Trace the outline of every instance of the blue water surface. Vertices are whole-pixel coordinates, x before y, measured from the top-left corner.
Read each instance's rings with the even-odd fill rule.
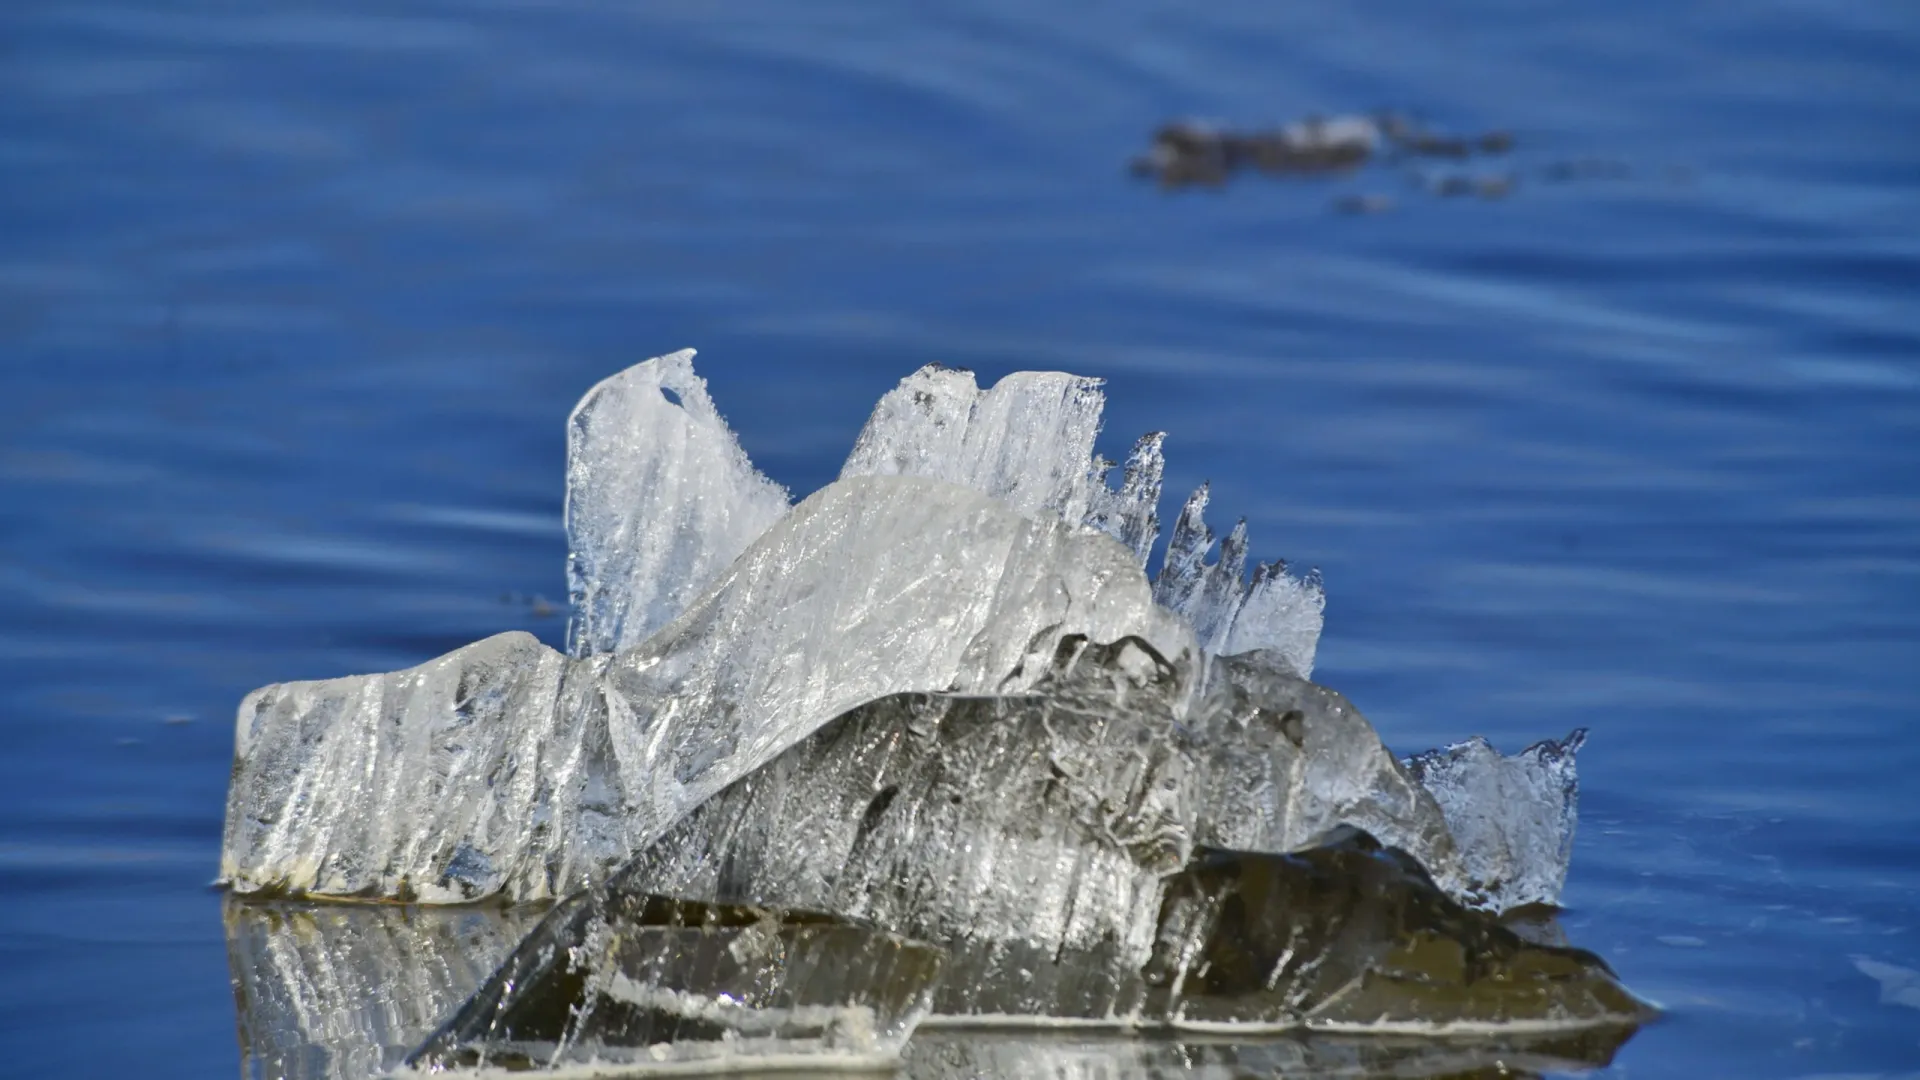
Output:
[[[0,8],[0,1073],[89,1077],[232,1075],[239,1055],[215,874],[236,702],[261,683],[402,668],[505,628],[561,642],[563,417],[583,389],[622,366],[688,344],[755,463],[799,494],[830,480],[874,398],[923,363],[1105,375],[1110,457],[1146,429],[1170,430],[1169,500],[1210,479],[1217,529],[1246,514],[1257,554],[1323,568],[1330,598],[1318,679],[1347,692],[1402,751],[1483,733],[1507,750],[1584,725],[1583,814],[1564,924],[1671,1015],[1626,1046],[1609,1077],[1920,1076],[1920,985],[1885,972],[1920,969],[1920,7],[1872,0],[1547,5],[1506,2],[974,4],[735,3],[11,0]],[[1511,130],[1511,159],[1373,166],[1350,176],[1165,193],[1125,170],[1160,121],[1190,115],[1250,126],[1375,107],[1407,110],[1454,131]],[[1514,170],[1509,198],[1438,198],[1419,184],[1442,171]],[[1333,213],[1353,193],[1391,198],[1382,214]],[[1552,183],[1554,162],[1603,164]]]

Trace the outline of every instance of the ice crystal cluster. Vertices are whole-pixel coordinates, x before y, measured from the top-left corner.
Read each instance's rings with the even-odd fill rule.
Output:
[[[558,902],[487,980],[411,1054],[416,1066],[543,1068],[898,1057],[921,1019],[1077,1022],[1136,1028],[1418,1030],[1630,1025],[1645,1011],[1592,955],[1516,935],[1499,913],[1557,900],[1571,848],[1579,734],[1508,759],[1478,740],[1398,761],[1345,697],[1309,681],[1325,602],[1319,577],[1248,562],[1245,521],[1215,545],[1204,486],[1181,509],[1151,580],[1164,463],[1159,432],[1139,439],[1117,477],[1094,452],[1104,399],[1098,379],[1020,372],[983,391],[966,371],[925,367],[880,399],[835,482],[797,504],[751,465],[684,351],[640,364],[592,388],[567,421],[568,651],[562,655],[523,633],[500,634],[403,672],[266,686],[240,705],[221,877],[239,895],[360,900]]]

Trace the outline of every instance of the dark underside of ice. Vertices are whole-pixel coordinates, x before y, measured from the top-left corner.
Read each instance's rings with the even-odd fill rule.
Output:
[[[229,938],[250,1061],[292,1075],[365,1076],[409,1059],[422,1068],[629,1070],[907,1063],[922,1076],[1384,1071],[1405,1077],[1599,1063],[1651,1013],[1598,958],[1514,919],[1557,903],[1572,847],[1581,732],[1505,758],[1481,739],[1399,760],[1346,698],[1309,680],[1325,602],[1319,579],[1267,563],[1248,576],[1244,522],[1215,546],[1204,486],[1185,502],[1153,580],[1143,570],[1158,535],[1162,435],[1141,438],[1116,489],[1092,449],[1103,401],[1097,379],[1023,372],[983,391],[965,371],[923,368],[880,401],[836,482],[797,505],[751,466],[683,352],[638,365],[593,389],[569,419],[568,523],[574,620],[566,656],[524,635],[498,635],[408,671],[263,687],[241,707],[221,876],[238,895],[512,905],[499,922],[326,915],[326,910],[230,903]],[[946,1027],[1084,1028],[1039,1040],[951,1039]],[[299,1033],[330,1032],[317,1066],[300,1065]]]

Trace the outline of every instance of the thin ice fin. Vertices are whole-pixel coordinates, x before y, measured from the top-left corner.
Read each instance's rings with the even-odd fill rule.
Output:
[[[1304,678],[1311,674],[1323,621],[1325,594],[1317,570],[1300,580],[1288,575],[1284,561],[1259,565],[1249,586],[1244,579],[1249,541],[1244,517],[1221,544],[1218,560],[1206,562],[1215,538],[1203,519],[1211,490],[1204,483],[1188,499],[1176,523],[1154,588],[1156,601],[1183,616],[1193,626],[1203,650],[1219,656],[1264,649],[1283,658],[1295,673]]]
[[[1136,442],[1125,463],[1122,485],[1117,492],[1106,487],[1104,469],[1093,493],[1093,505],[1085,523],[1112,536],[1133,551],[1143,569],[1159,534],[1158,503],[1161,495],[1164,470],[1164,432],[1150,432]]]
[[[1215,539],[1203,518],[1209,499],[1210,484],[1203,483],[1186,501],[1175,523],[1154,588],[1156,602],[1191,619],[1205,586],[1208,568],[1205,560]]]
[[[1324,618],[1325,594],[1320,573],[1316,568],[1300,579],[1290,575],[1283,560],[1258,566],[1244,601],[1240,604],[1221,653],[1227,655],[1263,649],[1283,657],[1296,674],[1309,678],[1313,669]]]
[[[840,473],[842,479],[867,475],[908,475],[943,480],[986,493],[1029,517],[1046,512],[1075,523],[1085,518],[1095,494],[1090,465],[1104,403],[1103,380],[1053,372],[1018,372],[1007,376],[989,390],[980,391],[971,372],[931,364],[908,377],[879,400]]]
[[[1561,740],[1544,740],[1511,757],[1503,756],[1482,736],[1406,759],[1405,766],[1440,806],[1458,846],[1468,881],[1466,892],[1480,895],[1488,906],[1506,910],[1528,904],[1557,905],[1570,862],[1577,817],[1578,778],[1575,758],[1588,733],[1583,727]]]
[[[756,470],[709,398],[705,381],[694,372],[690,348],[638,364],[601,382],[583,397],[568,420],[566,524],[570,550],[567,567],[572,616],[568,639],[574,657],[612,652],[638,643],[673,618],[789,507],[788,493]]]

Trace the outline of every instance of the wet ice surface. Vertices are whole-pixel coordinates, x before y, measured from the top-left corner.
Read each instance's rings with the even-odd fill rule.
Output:
[[[1574,738],[1507,759],[1480,740],[1399,763],[1351,703],[1306,679],[1321,623],[1319,584],[1265,564],[1247,584],[1244,522],[1213,552],[1204,485],[1186,504],[1151,585],[1137,564],[1152,547],[1161,437],[1140,439],[1117,490],[1090,451],[1103,403],[1097,379],[1021,372],[982,392],[967,372],[923,368],[880,401],[838,480],[793,508],[752,469],[683,352],[648,361],[591,389],[569,420],[569,574],[578,603],[568,657],[523,634],[500,634],[410,671],[262,688],[239,706],[223,878],[240,895],[431,902],[562,900],[409,1060],[426,1068],[689,1068],[748,1062],[867,1062],[895,1060],[929,1009],[951,1020],[1260,1032],[1308,1028],[1436,1035],[1633,1027],[1653,1014],[1593,955],[1515,935],[1497,914],[1557,900],[1575,825]],[[394,985],[409,1001],[388,1025],[334,1024],[363,1038],[344,1060],[383,1062],[434,996]],[[331,972],[405,963],[394,948]]]
[[[967,373],[929,367],[880,400],[837,481],[791,511],[744,457],[683,352],[648,361],[591,389],[568,421],[569,576],[578,602],[569,659],[525,637],[497,636],[405,673],[266,687],[242,703],[221,876],[240,891],[457,902],[501,894],[520,900],[560,897],[596,879],[701,800],[846,709],[881,694],[911,690],[1006,691],[1032,684],[1065,634],[1109,642],[1136,634],[1185,664],[1205,651],[1266,649],[1300,674],[1310,672],[1324,606],[1319,582],[1264,564],[1247,583],[1244,523],[1211,555],[1204,488],[1187,503],[1151,587],[1136,565],[1153,546],[1161,461],[1157,437],[1142,439],[1117,490],[1091,451],[1103,400],[1098,381],[1055,373],[1019,373],[983,393]]]

